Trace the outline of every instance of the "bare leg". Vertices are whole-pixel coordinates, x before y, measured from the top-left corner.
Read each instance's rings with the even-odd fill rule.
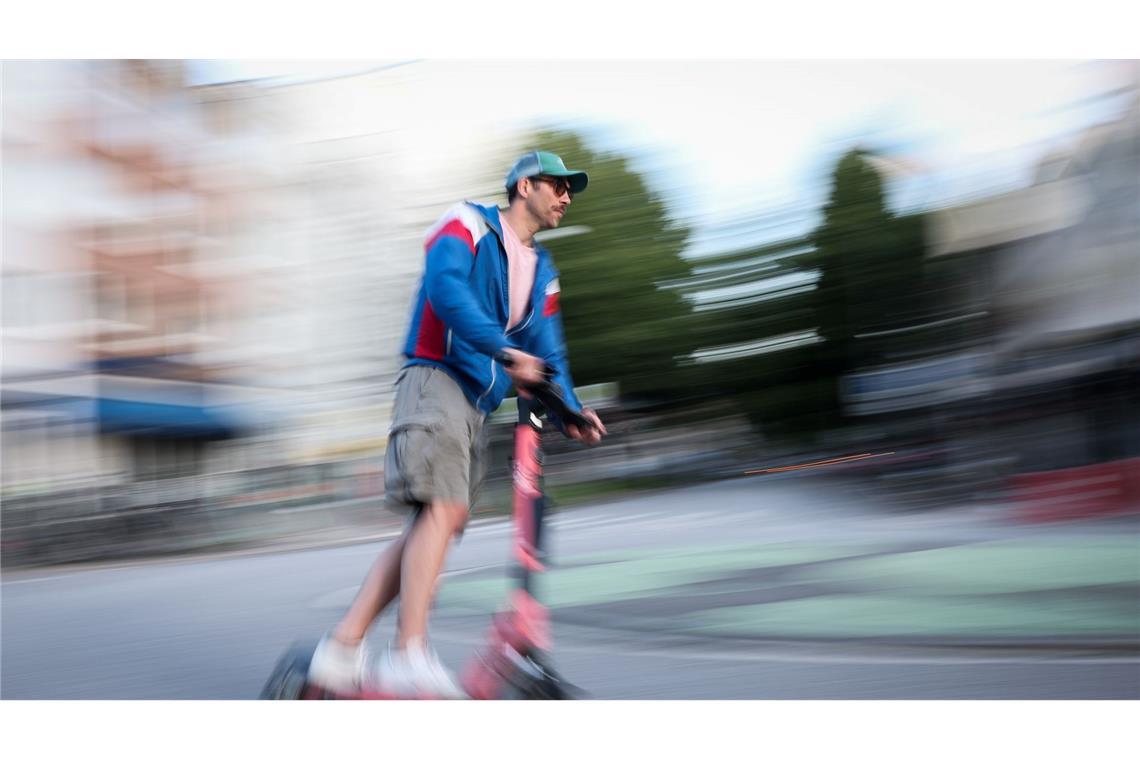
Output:
[[[401,567],[406,545],[413,530],[413,525],[395,542],[385,549],[373,564],[360,589],[344,617],[334,630],[333,636],[343,643],[352,645],[360,642],[375,619],[399,594],[401,582]]]
[[[465,504],[438,501],[432,503],[421,516],[408,540],[403,559],[397,646],[403,649],[410,640],[426,637],[428,612],[451,537],[466,523],[468,510]]]

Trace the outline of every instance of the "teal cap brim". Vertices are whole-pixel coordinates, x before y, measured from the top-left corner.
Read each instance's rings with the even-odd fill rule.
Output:
[[[563,177],[567,179],[570,185],[570,191],[576,194],[583,192],[586,188],[588,184],[588,176],[586,172],[567,170],[562,172],[558,171],[549,171],[543,173],[549,176]]]

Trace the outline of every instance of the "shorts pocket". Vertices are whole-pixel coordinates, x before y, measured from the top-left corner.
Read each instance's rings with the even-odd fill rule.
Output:
[[[393,505],[414,508],[432,501],[431,487],[432,479],[431,472],[433,437],[429,428],[424,425],[404,423],[391,431],[385,457],[385,483],[386,501]]]

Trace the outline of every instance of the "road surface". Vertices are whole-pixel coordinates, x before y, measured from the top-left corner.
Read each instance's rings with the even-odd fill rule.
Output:
[[[538,588],[552,606],[558,669],[595,699],[1140,699],[1140,572],[1136,520],[1043,526],[1009,524],[1000,505],[907,514],[893,513],[849,485],[817,477],[776,477],[732,480],[555,512],[549,522],[553,566]],[[342,613],[372,560],[390,536],[355,544],[4,573],[0,696],[8,699],[255,699],[280,653],[294,640],[316,640]],[[483,634],[489,614],[502,599],[510,526],[503,521],[473,523],[449,559],[433,625],[433,638],[443,660],[456,669]],[[369,638],[380,647],[392,633],[392,614],[387,614]]]

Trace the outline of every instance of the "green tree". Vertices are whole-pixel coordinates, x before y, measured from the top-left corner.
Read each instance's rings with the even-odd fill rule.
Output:
[[[845,423],[839,391],[841,376],[857,368],[880,363],[905,349],[904,341],[916,339],[905,331],[897,335],[894,329],[914,323],[923,306],[923,220],[920,216],[896,217],[886,206],[882,178],[864,151],[851,151],[838,162],[821,224],[809,236],[727,254],[702,263],[716,271],[718,286],[741,286],[738,297],[721,308],[697,314],[695,326],[701,346],[744,346],[740,356],[708,364],[705,380],[716,395],[733,398],[769,436],[809,437]],[[790,344],[768,350],[747,348],[781,336],[789,337]],[[755,284],[760,297],[749,295],[748,284]]]
[[[592,152],[574,132],[544,131],[537,134],[531,144],[561,155],[568,166],[585,168],[591,177],[588,190],[574,199],[561,232],[578,228],[584,232],[554,238],[548,243],[560,271],[563,321],[577,385],[618,381],[624,398],[661,402],[684,395],[693,378],[676,360],[696,347],[690,306],[676,291],[659,288],[660,283],[689,275],[689,265],[681,258],[690,230],[669,217],[662,200],[654,195],[622,155]]]
[[[858,368],[877,365],[890,358],[893,330],[910,325],[922,309],[924,244],[922,217],[898,217],[887,208],[881,175],[869,160],[871,153],[853,149],[838,161],[828,202],[824,208],[822,222],[813,235],[816,263],[821,273],[817,297],[818,332],[824,341],[819,352],[819,374],[830,379],[835,388],[834,409],[839,410],[838,382],[843,375]]]
[[[810,340],[817,323],[814,260],[810,240],[801,237],[702,259],[688,288],[697,291],[719,289],[726,297],[696,314],[695,327],[701,347],[725,352],[702,366],[700,379],[708,395],[731,400],[769,435],[796,434],[819,429],[823,424],[819,418],[821,389],[816,370],[817,347]]]

